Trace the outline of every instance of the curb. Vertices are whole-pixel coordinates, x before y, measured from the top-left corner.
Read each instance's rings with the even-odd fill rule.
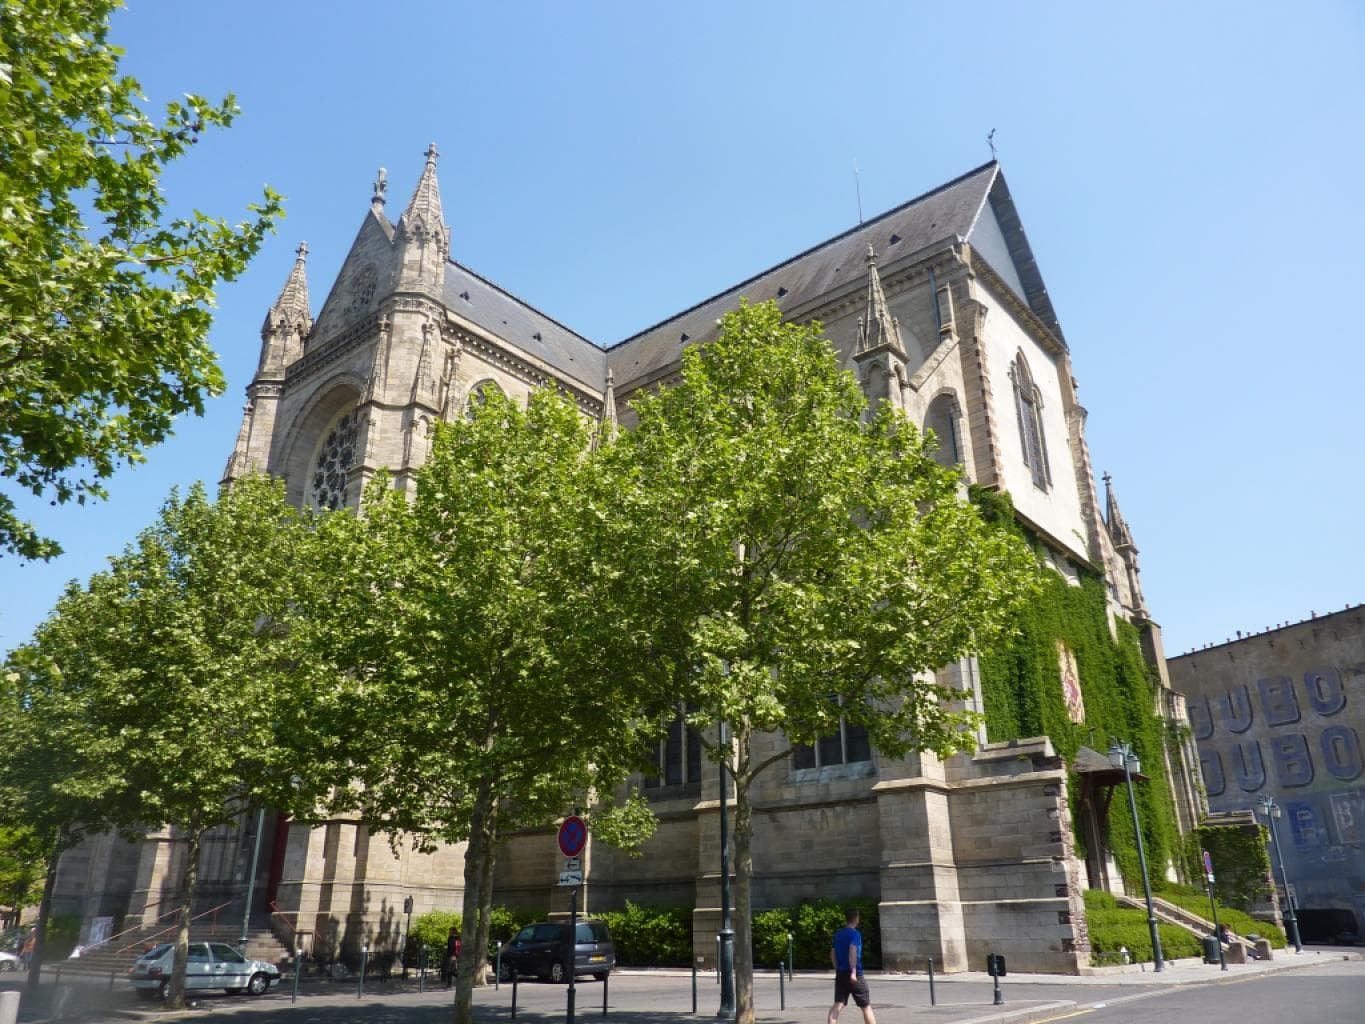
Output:
[[[1056,1001],[1019,1009],[962,1020],[954,1021],[953,1024],[1033,1024],[1076,1011],[1082,1004],[1075,1001]]]

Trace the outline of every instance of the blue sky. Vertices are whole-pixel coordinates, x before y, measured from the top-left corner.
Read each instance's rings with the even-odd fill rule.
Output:
[[[1071,348],[1096,472],[1110,471],[1141,552],[1145,592],[1170,653],[1365,600],[1360,433],[1365,346],[1360,325],[1365,8],[1356,3],[887,3],[495,4],[129,0],[112,33],[151,100],[235,91],[243,114],[232,130],[209,137],[164,180],[173,202],[236,217],[267,182],[288,196],[287,218],[242,279],[222,289],[212,337],[230,385],[202,419],[181,420],[175,438],[111,481],[109,502],[84,509],[25,506],[68,550],[50,565],[0,560],[0,650],[25,641],[70,578],[85,578],[152,520],[170,487],[221,476],[259,350],[259,326],[305,238],[315,314],[366,210],[377,166],[389,168],[391,208],[407,201],[429,140],[439,143],[442,193],[456,258],[597,342],[612,343],[856,223],[855,160],[869,217],[985,162],[989,130]]]

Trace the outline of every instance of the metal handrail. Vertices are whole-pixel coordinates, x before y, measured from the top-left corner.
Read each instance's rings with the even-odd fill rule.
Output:
[[[137,946],[171,933],[179,927],[178,923],[146,935],[116,951],[119,954],[125,953]],[[189,921],[191,925],[205,917],[212,915],[214,928],[217,924],[217,916],[220,911],[235,904],[236,900],[229,900],[191,917]],[[181,911],[177,909],[153,921],[153,926],[172,914],[179,916]],[[95,946],[90,949],[99,948]]]
[[[145,922],[123,930],[97,943],[92,944],[83,948],[83,952],[87,952],[101,948],[130,933],[137,932],[149,927]],[[180,913],[182,909],[177,907],[158,916],[151,923],[150,927],[154,927],[166,918]],[[164,897],[144,908],[144,915],[146,910],[180,897]]]

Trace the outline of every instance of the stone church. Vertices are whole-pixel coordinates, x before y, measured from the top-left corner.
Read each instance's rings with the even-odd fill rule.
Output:
[[[670,381],[684,348],[713,338],[718,317],[744,299],[774,300],[791,320],[818,320],[871,399],[890,401],[938,436],[943,463],[960,465],[967,481],[1006,492],[1051,567],[1072,579],[1082,566],[1106,580],[1110,615],[1144,626],[1147,658],[1162,686],[1157,712],[1179,720],[1183,712],[1168,690],[1159,634],[1142,596],[1136,547],[1111,492],[1102,504],[1089,456],[1070,352],[999,164],[990,162],[793,257],[628,338],[605,345],[581,336],[457,260],[438,185],[436,147],[431,147],[411,198],[392,221],[382,169],[345,263],[314,316],[304,245],[261,329],[260,358],[223,480],[262,470],[283,478],[291,501],[329,510],[355,506],[367,481],[386,468],[398,487],[412,488],[437,420],[457,417],[488,388],[523,399],[535,388],[553,386],[572,396],[586,417],[619,417],[628,429],[632,394]],[[1075,972],[1089,963],[1082,888],[1110,883],[1102,837],[1077,856],[1078,809],[1068,805],[1068,766],[1046,737],[982,744],[974,756],[883,758],[850,728],[771,767],[755,790],[755,910],[823,896],[878,900],[886,967],[921,967],[927,955],[948,971],[978,968],[987,949],[1007,954],[1014,969]],[[387,838],[345,819],[313,828],[266,816],[262,820],[252,922],[322,954],[393,945],[402,933],[405,898],[413,897],[415,913],[461,906],[463,848],[393,853]],[[719,914],[718,780],[680,720],[660,747],[658,776],[642,781],[661,821],[639,860],[598,844],[585,852],[585,901],[589,912],[618,908],[626,901],[693,907],[695,953],[711,960]],[[160,914],[178,843],[157,831],[137,846],[102,837],[71,853],[63,865],[58,908],[149,924]],[[500,855],[494,902],[541,912],[565,910],[552,832],[513,836]],[[239,921],[257,818],[208,841],[200,873],[205,907],[235,900]],[[1199,814],[1197,772],[1183,746],[1166,754],[1182,831]],[[969,706],[982,706],[977,663],[971,658],[941,670]]]

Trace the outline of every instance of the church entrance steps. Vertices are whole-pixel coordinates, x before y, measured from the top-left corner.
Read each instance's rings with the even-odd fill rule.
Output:
[[[1214,932],[1214,927],[1212,922],[1179,906],[1158,897],[1153,897],[1153,911],[1158,921],[1176,926],[1186,930],[1201,938]],[[1120,905],[1145,911],[1146,907],[1145,899],[1128,896],[1115,895],[1115,899]],[[1245,938],[1230,932],[1232,941],[1241,942],[1251,945]]]

